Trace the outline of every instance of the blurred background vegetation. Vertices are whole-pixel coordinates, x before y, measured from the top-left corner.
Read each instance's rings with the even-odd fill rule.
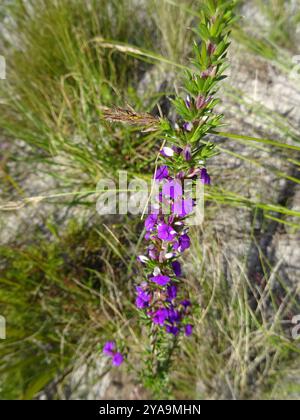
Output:
[[[101,119],[101,107],[129,104],[136,110],[158,114],[157,102],[164,115],[172,117],[169,98],[180,85],[182,73],[192,52],[193,31],[202,0],[10,0],[0,5],[1,27],[0,53],[7,59],[7,79],[0,81],[0,228],[0,313],[7,319],[7,339],[0,342],[0,395],[2,399],[131,398],[151,397],[141,372],[143,355],[147,348],[148,339],[138,320],[133,303],[134,284],[141,274],[134,258],[142,249],[143,226],[140,218],[129,215],[103,218],[96,214],[96,184],[103,177],[116,178],[119,170],[128,170],[129,176],[150,179],[159,146],[151,133],[142,133],[131,127],[108,124]],[[193,247],[185,262],[185,275],[195,306],[195,334],[190,340],[184,339],[174,357],[174,367],[171,374],[172,398],[248,398],[300,398],[299,343],[291,338],[291,318],[299,313],[300,209],[299,169],[300,161],[300,73],[299,68],[300,0],[252,0],[238,3],[239,20],[233,29],[228,74],[219,95],[223,99],[219,109],[225,114],[224,132],[214,138],[220,153],[208,168],[214,184],[206,190],[205,225],[192,231]],[[137,369],[112,371],[97,349],[112,336],[121,337],[130,349],[128,360]]]

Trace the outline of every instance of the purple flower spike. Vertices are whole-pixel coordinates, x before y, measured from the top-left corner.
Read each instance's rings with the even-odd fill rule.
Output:
[[[123,355],[121,353],[117,352],[118,353],[115,353],[112,359],[112,364],[115,366],[119,366],[123,363],[124,359]]]
[[[112,356],[114,354],[114,350],[116,346],[114,341],[110,341],[106,342],[103,348],[103,353],[109,356]]]
[[[192,335],[193,330],[193,326],[189,324],[185,326],[185,334],[187,337]]]
[[[158,225],[158,238],[162,240],[171,242],[173,240],[177,233],[173,228],[173,227],[166,224],[160,224],[162,225]]]
[[[158,167],[156,172],[155,179],[158,181],[160,181],[164,179],[168,178],[169,174],[169,171],[167,166],[165,165]]]
[[[168,276],[160,275],[156,275],[158,276],[151,277],[150,280],[151,280],[157,284],[161,286],[165,286],[166,285],[170,282],[170,278]]]
[[[180,262],[178,261],[173,261],[172,263],[172,267],[175,275],[177,276],[175,277],[180,277],[182,275],[182,271]]]
[[[205,168],[204,167],[201,171],[201,175],[200,176],[202,183],[206,185],[210,185],[211,183],[211,179]]]

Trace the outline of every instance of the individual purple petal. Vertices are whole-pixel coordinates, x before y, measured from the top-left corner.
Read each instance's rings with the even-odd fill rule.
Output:
[[[150,240],[151,236],[151,233],[149,232],[147,232],[144,237],[146,241],[147,240]]]
[[[117,352],[116,352],[113,357],[112,360],[112,364],[115,366],[119,366],[123,363],[124,359],[123,355],[121,353]]]
[[[103,353],[109,356],[112,356],[114,354],[114,350],[116,346],[115,342],[113,341],[109,341],[107,342],[106,342],[103,348]]]
[[[187,336],[191,336],[193,331],[193,326],[189,324],[185,326],[185,335]]]
[[[160,275],[156,275],[158,276],[151,277],[150,280],[151,280],[157,284],[161,286],[165,286],[166,285],[170,282],[170,278],[168,276]]]
[[[176,199],[183,194],[181,182],[178,181],[178,180],[175,180],[168,182],[163,185],[162,190],[163,195],[164,195],[173,199]]]
[[[150,231],[154,228],[156,224],[158,219],[158,215],[154,214],[151,214],[146,218],[145,223],[145,227],[148,232]]]
[[[174,156],[174,152],[173,148],[167,147],[163,147],[160,153],[161,153],[162,156],[167,157],[172,157]]]
[[[169,242],[173,240],[177,233],[173,228],[172,226],[165,224],[161,224],[159,225],[158,226],[158,238],[165,241],[169,241]]]
[[[182,274],[181,265],[179,261],[174,261],[172,263],[172,267],[175,275],[177,276],[175,277],[180,277]]]
[[[201,171],[201,173],[200,177],[203,184],[210,185],[211,183],[211,179],[205,168],[204,167]]]
[[[139,255],[137,258],[137,260],[143,264],[145,264],[149,261],[149,257],[148,259],[147,257],[143,255]]]
[[[158,181],[160,181],[164,179],[168,178],[169,174],[169,171],[167,166],[165,165],[158,167],[155,175],[155,179]]]

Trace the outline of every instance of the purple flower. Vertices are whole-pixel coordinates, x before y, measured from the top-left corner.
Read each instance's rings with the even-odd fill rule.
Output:
[[[139,262],[143,263],[141,264],[146,264],[149,260],[146,256],[142,255],[139,255],[137,258]]]
[[[177,295],[177,287],[174,285],[172,285],[167,288],[168,299],[172,300],[176,299]]]
[[[194,126],[191,122],[185,122],[183,125],[183,129],[188,132],[191,132],[193,130]]]
[[[193,330],[193,329],[192,325],[189,324],[185,326],[185,334],[186,336],[190,336],[192,334]]]
[[[151,214],[146,218],[145,223],[145,227],[148,232],[152,230],[155,226],[157,222],[158,219],[158,215],[154,214]]]
[[[174,336],[178,335],[179,331],[179,328],[175,326],[172,325],[172,326],[167,325],[166,327],[166,331],[169,333],[173,334]]]
[[[148,254],[150,259],[153,260],[157,260],[159,255],[158,256],[158,252],[154,245],[150,245],[148,249]]]
[[[172,226],[165,224],[161,224],[159,225],[158,226],[158,238],[165,241],[169,241],[169,242],[173,240],[177,233],[173,228]]]
[[[151,277],[150,280],[151,280],[157,284],[161,286],[164,286],[169,283],[170,279],[168,276],[160,275],[156,275],[158,276]]]
[[[164,195],[173,199],[175,199],[182,195],[183,194],[182,187],[181,183],[177,180],[173,180],[164,184],[162,189],[163,195]]]
[[[161,153],[162,156],[167,157],[172,157],[174,156],[174,152],[173,148],[167,147],[163,147],[163,148],[160,153]]]
[[[135,301],[136,307],[139,309],[144,309],[149,306],[148,302],[145,302],[142,298],[138,296]]]
[[[191,152],[191,147],[190,145],[186,145],[184,148],[182,153],[184,158],[186,161],[190,161],[192,157]]]
[[[168,310],[165,308],[164,308],[156,311],[152,319],[155,324],[164,325],[164,323],[168,316]]]
[[[175,277],[180,277],[182,274],[181,265],[179,261],[174,261],[172,263],[172,267],[175,275],[177,276]]]
[[[179,240],[180,245],[179,246],[179,251],[182,252],[185,250],[190,248],[190,244],[191,244],[189,236],[186,234],[185,234],[181,236]]]
[[[136,289],[138,295],[136,299],[136,305],[139,309],[143,309],[149,306],[149,303],[151,298],[149,294],[149,293],[146,292],[143,287],[139,286],[137,286]]]
[[[201,173],[200,177],[203,184],[210,185],[211,181],[211,179],[205,168],[204,167],[201,171]]]
[[[158,167],[155,175],[155,179],[158,181],[160,181],[167,178],[169,175],[169,171],[167,166],[165,165]]]
[[[180,302],[182,306],[186,309],[191,306],[191,304],[190,300],[186,299]]]
[[[114,350],[116,346],[114,341],[110,341],[106,342],[103,348],[103,353],[109,356],[112,356],[114,354]]]
[[[204,96],[200,94],[196,99],[196,108],[199,110],[201,110],[207,106],[211,100],[211,97],[207,98]]]
[[[183,149],[180,147],[173,145],[172,148],[175,154],[180,154],[181,153]]]
[[[116,352],[113,357],[112,360],[112,364],[115,366],[119,366],[123,363],[124,359],[123,355],[119,352]]]
[[[177,323],[181,320],[181,316],[178,310],[177,312],[174,308],[170,308],[168,312],[169,312],[168,317],[169,321],[172,323]]]
[[[190,248],[190,239],[188,235],[186,233],[179,238],[178,242],[176,242],[173,246],[174,249],[179,251],[180,252],[184,252],[186,249]]]

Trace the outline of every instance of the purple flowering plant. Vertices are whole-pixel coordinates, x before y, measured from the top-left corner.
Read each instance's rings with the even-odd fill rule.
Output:
[[[219,100],[216,96],[219,83],[225,78],[226,56],[229,45],[230,29],[235,19],[234,10],[236,1],[209,0],[201,5],[200,22],[194,30],[197,39],[194,43],[194,57],[191,61],[191,69],[186,71],[182,91],[172,100],[177,116],[175,124],[165,116],[157,120],[156,134],[158,139],[163,141],[153,179],[161,188],[157,200],[158,206],[150,208],[150,212],[145,220],[145,240],[147,244],[145,255],[139,255],[138,260],[144,267],[145,275],[141,283],[136,285],[136,306],[141,314],[141,318],[149,327],[150,345],[149,356],[153,364],[149,367],[153,376],[158,375],[164,380],[163,374],[167,372],[172,353],[176,347],[180,336],[191,337],[193,329],[192,303],[184,279],[182,267],[180,260],[191,246],[187,221],[196,204],[194,190],[197,182],[208,185],[212,182],[207,169],[207,161],[216,154],[215,145],[211,142],[203,140],[206,135],[214,133],[221,124],[223,115],[214,111]],[[184,191],[182,180],[190,180],[192,185],[191,191]],[[168,207],[171,211],[166,214],[163,207]],[[155,354],[156,360],[152,359]]]

